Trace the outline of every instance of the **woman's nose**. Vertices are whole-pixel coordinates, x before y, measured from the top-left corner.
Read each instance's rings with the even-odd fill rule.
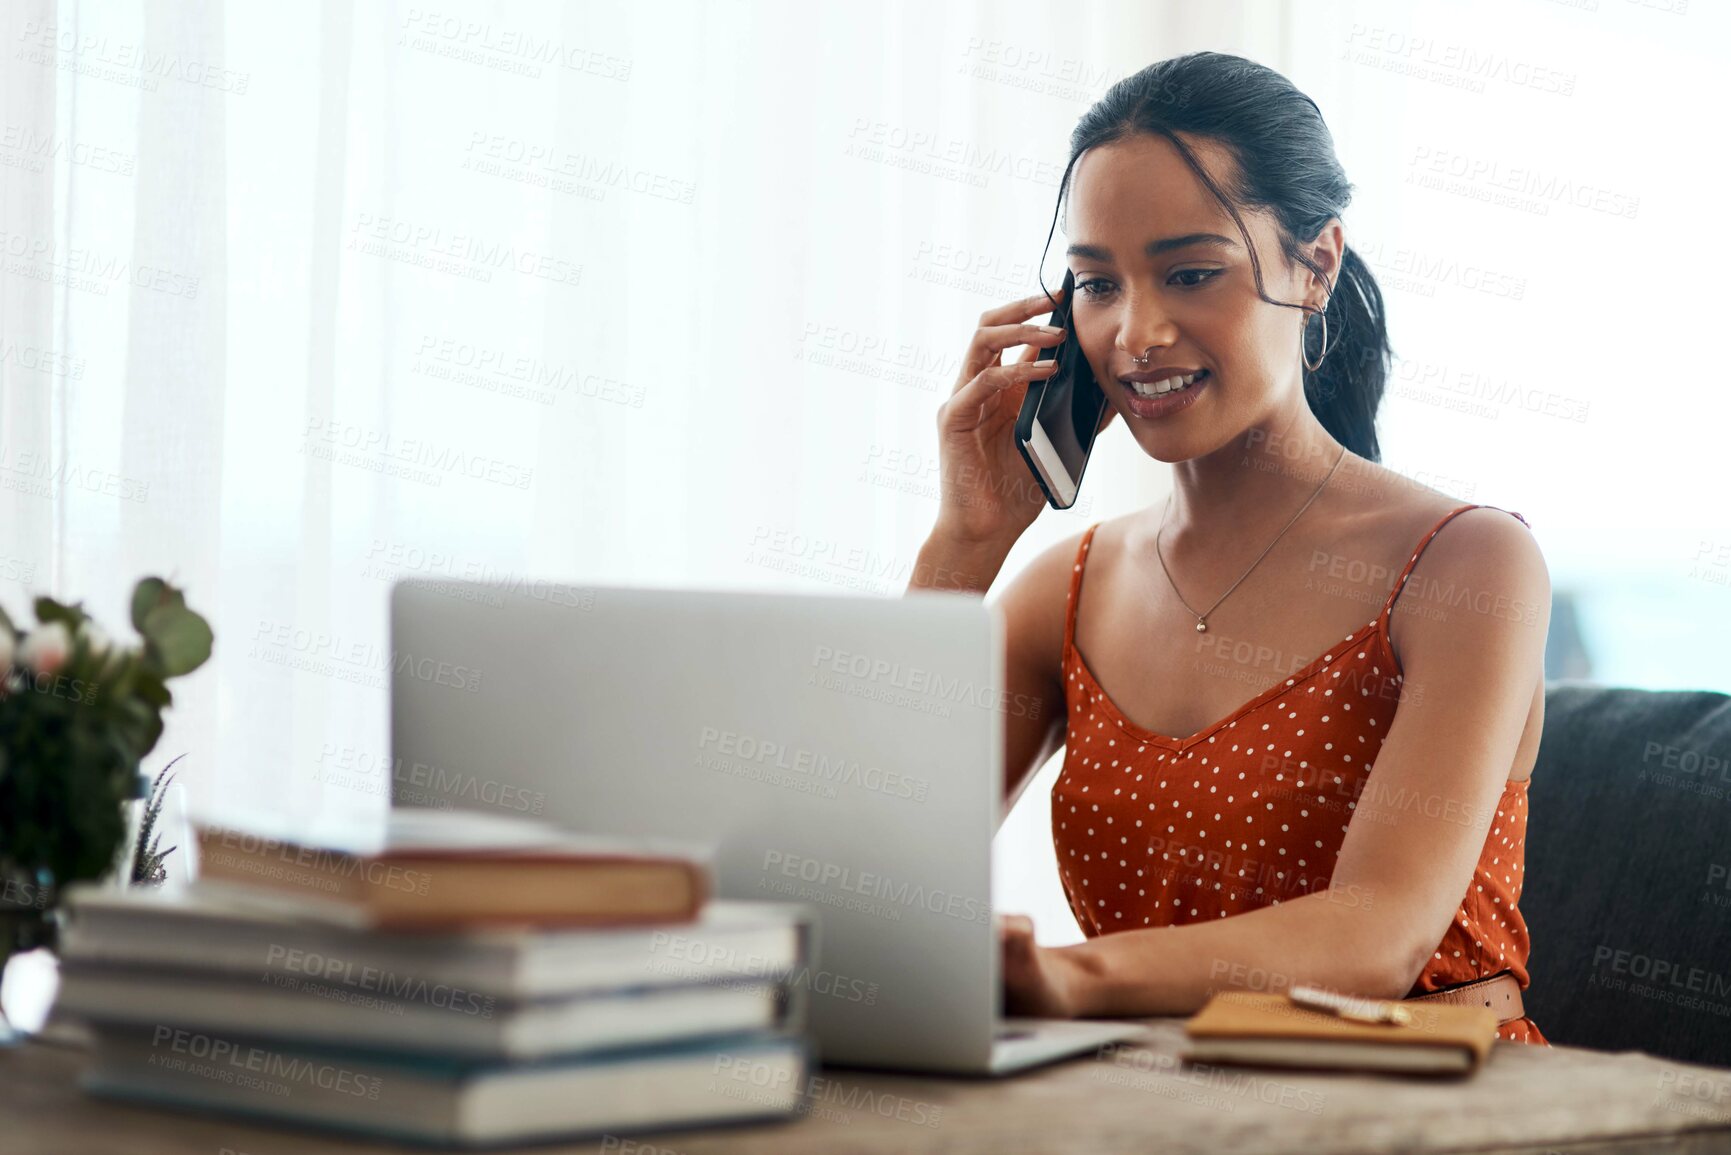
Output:
[[[1141,303],[1133,301],[1127,305],[1121,318],[1115,343],[1116,348],[1128,357],[1140,357],[1151,347],[1168,346],[1176,340],[1177,328],[1157,305],[1144,299]]]
[[[1112,344],[1127,357],[1139,357],[1148,351],[1149,346],[1172,345],[1177,337],[1177,327],[1160,300],[1160,295],[1145,288],[1129,287],[1123,295],[1123,304],[1118,313],[1118,334]]]

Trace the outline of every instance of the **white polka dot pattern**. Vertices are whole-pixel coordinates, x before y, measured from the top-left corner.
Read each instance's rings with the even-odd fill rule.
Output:
[[[1145,730],[1124,717],[1094,677],[1074,645],[1074,621],[1094,526],[1085,533],[1071,577],[1063,656],[1068,732],[1064,764],[1051,796],[1052,827],[1062,886],[1080,926],[1088,937],[1129,929],[1180,925],[1230,916],[1327,888],[1339,850],[1399,702],[1402,676],[1388,636],[1388,614],[1425,546],[1448,519],[1471,505],[1458,508],[1433,527],[1412,555],[1378,616],[1228,716],[1182,739]],[[1507,785],[1469,889],[1413,995],[1509,970],[1527,987],[1528,931],[1517,909],[1524,867],[1527,781]],[[1545,1043],[1531,1019],[1518,1019],[1499,1028],[1499,1037]],[[1375,814],[1391,821],[1404,801],[1378,796]]]

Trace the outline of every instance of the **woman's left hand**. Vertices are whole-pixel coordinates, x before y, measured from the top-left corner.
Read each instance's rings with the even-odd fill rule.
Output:
[[[1070,1018],[1076,1016],[1079,975],[1062,952],[1035,943],[1032,919],[1025,915],[1000,915],[998,923],[1006,1015],[1048,1018]]]

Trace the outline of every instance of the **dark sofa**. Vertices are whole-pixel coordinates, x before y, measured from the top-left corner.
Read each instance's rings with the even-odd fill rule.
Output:
[[[1547,685],[1545,727],[1529,794],[1525,881],[1519,904],[1532,936],[1526,1010],[1551,1042],[1611,1050],[1640,1050],[1685,1061],[1731,1066],[1731,695],[1707,691],[1653,691],[1554,680]]]

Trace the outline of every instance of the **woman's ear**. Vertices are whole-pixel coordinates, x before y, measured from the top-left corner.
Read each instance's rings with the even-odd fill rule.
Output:
[[[1333,291],[1338,288],[1346,244],[1343,227],[1338,218],[1333,218],[1324,227],[1316,239],[1310,243],[1307,255],[1326,276],[1326,280],[1321,280],[1312,272],[1307,293],[1313,292],[1318,294],[1315,306],[1321,308],[1322,299],[1332,296]]]

